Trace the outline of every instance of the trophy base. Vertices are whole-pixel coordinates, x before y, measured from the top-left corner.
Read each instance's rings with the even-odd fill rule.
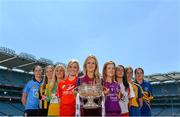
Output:
[[[83,106],[83,108],[88,109],[95,109],[99,107],[98,105],[89,105],[87,104]]]

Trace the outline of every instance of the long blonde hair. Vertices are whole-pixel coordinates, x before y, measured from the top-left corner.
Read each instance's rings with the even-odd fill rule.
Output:
[[[107,76],[106,71],[107,67],[109,64],[113,64],[115,68],[115,63],[112,61],[109,61],[105,62],[105,63],[103,67],[103,72],[102,73],[103,77],[103,81],[106,81]],[[113,81],[115,81],[115,73],[114,76],[112,80]]]
[[[56,84],[57,80],[56,74],[56,70],[60,67],[64,70],[64,74],[63,78],[65,78],[65,72],[66,74],[65,67],[61,64],[57,64],[54,69],[52,79],[50,83],[50,91],[52,92]]]
[[[83,67],[83,71],[86,76],[87,74],[87,69],[86,68],[88,60],[92,58],[93,59],[95,60],[95,66],[96,64],[95,69],[94,75],[96,83],[100,82],[99,71],[98,61],[96,57],[93,55],[89,55],[85,60]]]
[[[76,78],[78,75],[80,67],[79,66],[79,62],[77,60],[73,59],[71,59],[68,63],[67,67],[66,68],[67,75],[66,73],[67,77],[69,74],[69,69],[70,65],[74,64],[75,63],[76,63],[78,68],[78,73],[77,71]]]
[[[43,89],[47,88],[46,87],[46,84],[48,84],[48,79],[46,75],[46,72],[48,68],[51,68],[53,72],[54,68],[53,65],[48,65],[47,67],[46,65],[44,72],[44,76]]]

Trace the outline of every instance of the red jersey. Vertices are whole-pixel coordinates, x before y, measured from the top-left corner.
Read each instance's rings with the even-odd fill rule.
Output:
[[[69,80],[69,78],[65,78],[67,79],[63,82],[60,82],[58,85],[58,92],[60,99],[60,116],[74,116],[75,114],[75,106],[76,102],[75,102],[76,100],[74,95],[73,92],[75,89],[77,85],[76,86],[77,82],[77,78],[72,79],[74,80]]]

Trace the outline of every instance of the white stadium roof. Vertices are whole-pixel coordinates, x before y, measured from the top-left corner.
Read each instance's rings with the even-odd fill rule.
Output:
[[[53,65],[53,64],[52,60],[46,59],[47,58],[42,58],[36,59],[36,57],[30,54],[24,53],[23,52],[19,54],[16,54],[14,50],[4,47],[0,47],[0,66],[5,67],[9,69],[17,69],[22,70],[26,72],[31,72],[33,67],[38,64],[39,65],[43,67],[43,68],[48,65]],[[65,65],[64,63],[61,64]]]
[[[156,74],[145,76],[144,75],[145,80],[152,82],[160,82],[175,81],[180,81],[180,72],[171,72],[169,73],[160,74]]]

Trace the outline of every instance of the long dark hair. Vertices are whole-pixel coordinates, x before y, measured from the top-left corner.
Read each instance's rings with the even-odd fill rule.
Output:
[[[144,72],[143,68],[139,67],[135,69],[134,73],[137,74],[137,71],[138,69],[142,71],[143,75],[144,73]]]
[[[117,82],[117,77],[116,73],[118,68],[120,67],[124,68],[123,69],[124,74],[122,78],[123,78],[123,84],[125,87],[126,92],[129,88],[129,84],[127,80],[127,75],[126,77],[125,69],[123,65],[117,65],[115,73],[115,78]]]

